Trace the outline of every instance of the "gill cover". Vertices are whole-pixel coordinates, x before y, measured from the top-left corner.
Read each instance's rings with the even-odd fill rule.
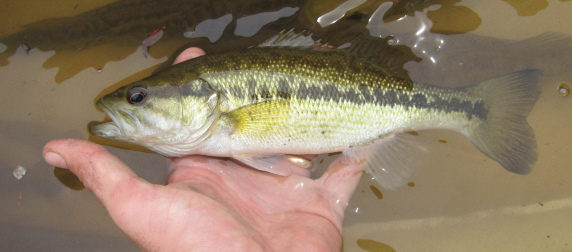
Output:
[[[179,85],[178,90],[180,97],[179,101],[181,109],[180,119],[181,127],[167,136],[167,134],[164,143],[145,146],[148,148],[166,156],[182,156],[187,154],[200,147],[201,143],[211,135],[212,127],[220,117],[219,102],[219,94],[205,81],[201,79],[197,79],[191,82]]]

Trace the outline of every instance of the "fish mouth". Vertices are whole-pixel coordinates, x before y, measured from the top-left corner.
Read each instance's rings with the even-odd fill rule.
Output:
[[[111,108],[101,99],[96,102],[96,106],[105,112],[109,117],[113,121],[91,124],[89,127],[90,134],[100,137],[106,138],[110,138],[121,139],[125,138],[125,133],[122,127],[128,125],[130,120],[132,117],[128,114],[122,111],[116,111]]]
[[[98,123],[90,125],[90,126],[89,130],[91,135],[106,138],[116,138],[116,137],[121,135],[121,132],[118,126],[113,122],[106,122],[104,123]]]

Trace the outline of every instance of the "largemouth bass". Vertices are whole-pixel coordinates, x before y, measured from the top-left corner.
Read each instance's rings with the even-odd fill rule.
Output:
[[[341,152],[344,157],[359,163],[384,187],[393,189],[407,183],[412,170],[411,153],[421,150],[407,131],[439,128],[457,131],[467,137],[478,149],[510,171],[521,174],[528,174],[537,159],[535,135],[526,118],[540,95],[539,70],[523,70],[460,88],[446,88],[410,81],[388,64],[392,55],[385,55],[384,45],[375,38],[361,35],[345,49],[325,50],[321,47],[309,46],[309,37],[288,33],[280,43],[272,39],[266,47],[257,47],[220,54],[207,55],[181,63],[147,78],[123,87],[97,101],[97,106],[106,112],[113,121],[90,126],[92,135],[120,140],[144,146],[165,156],[181,156],[195,154],[233,158],[258,169],[286,176],[290,171],[279,164],[284,154],[313,154]]]

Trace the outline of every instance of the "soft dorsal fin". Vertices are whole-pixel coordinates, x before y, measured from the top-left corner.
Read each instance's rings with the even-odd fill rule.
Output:
[[[372,37],[368,31],[363,32],[353,39],[339,48],[336,48],[330,45],[321,43],[320,40],[313,40],[312,34],[304,35],[305,31],[296,32],[292,29],[288,31],[283,31],[260,44],[259,47],[294,47],[302,49],[308,49],[320,51],[326,51],[337,50],[368,62],[368,63],[380,66],[385,76],[406,79],[410,79],[408,71],[403,68],[404,64],[410,61],[414,61],[418,62],[422,59],[414,55],[410,48],[404,45],[389,45],[395,39],[390,36],[384,38]]]
[[[409,72],[402,67],[409,61],[414,61],[418,62],[422,59],[414,55],[409,47],[404,45],[390,45],[391,41],[396,41],[393,37],[389,36],[384,38],[374,37],[370,36],[369,31],[364,31],[350,42],[350,46],[341,50],[350,54],[358,58],[363,59],[371,63],[379,66],[385,70],[384,75],[390,77],[395,77],[409,80]]]
[[[390,36],[384,38],[376,37],[372,37],[368,31],[364,31],[350,42],[349,46],[339,50],[341,50],[355,57],[362,59],[379,66],[385,70],[384,74],[389,77],[396,77],[404,79],[410,79],[409,76],[408,71],[403,68],[404,64],[410,61],[420,62],[422,59],[414,55],[410,48],[404,45],[391,45],[395,39]]]

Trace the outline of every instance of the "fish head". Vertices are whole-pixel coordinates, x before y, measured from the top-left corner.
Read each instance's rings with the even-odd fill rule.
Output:
[[[139,81],[120,88],[97,101],[95,105],[108,114],[112,121],[90,125],[90,133],[95,136],[122,141],[143,146],[156,151],[166,156],[181,156],[187,154],[209,135],[211,127],[220,115],[218,108],[218,95],[203,79],[198,79],[185,83],[167,83],[151,79]]]

